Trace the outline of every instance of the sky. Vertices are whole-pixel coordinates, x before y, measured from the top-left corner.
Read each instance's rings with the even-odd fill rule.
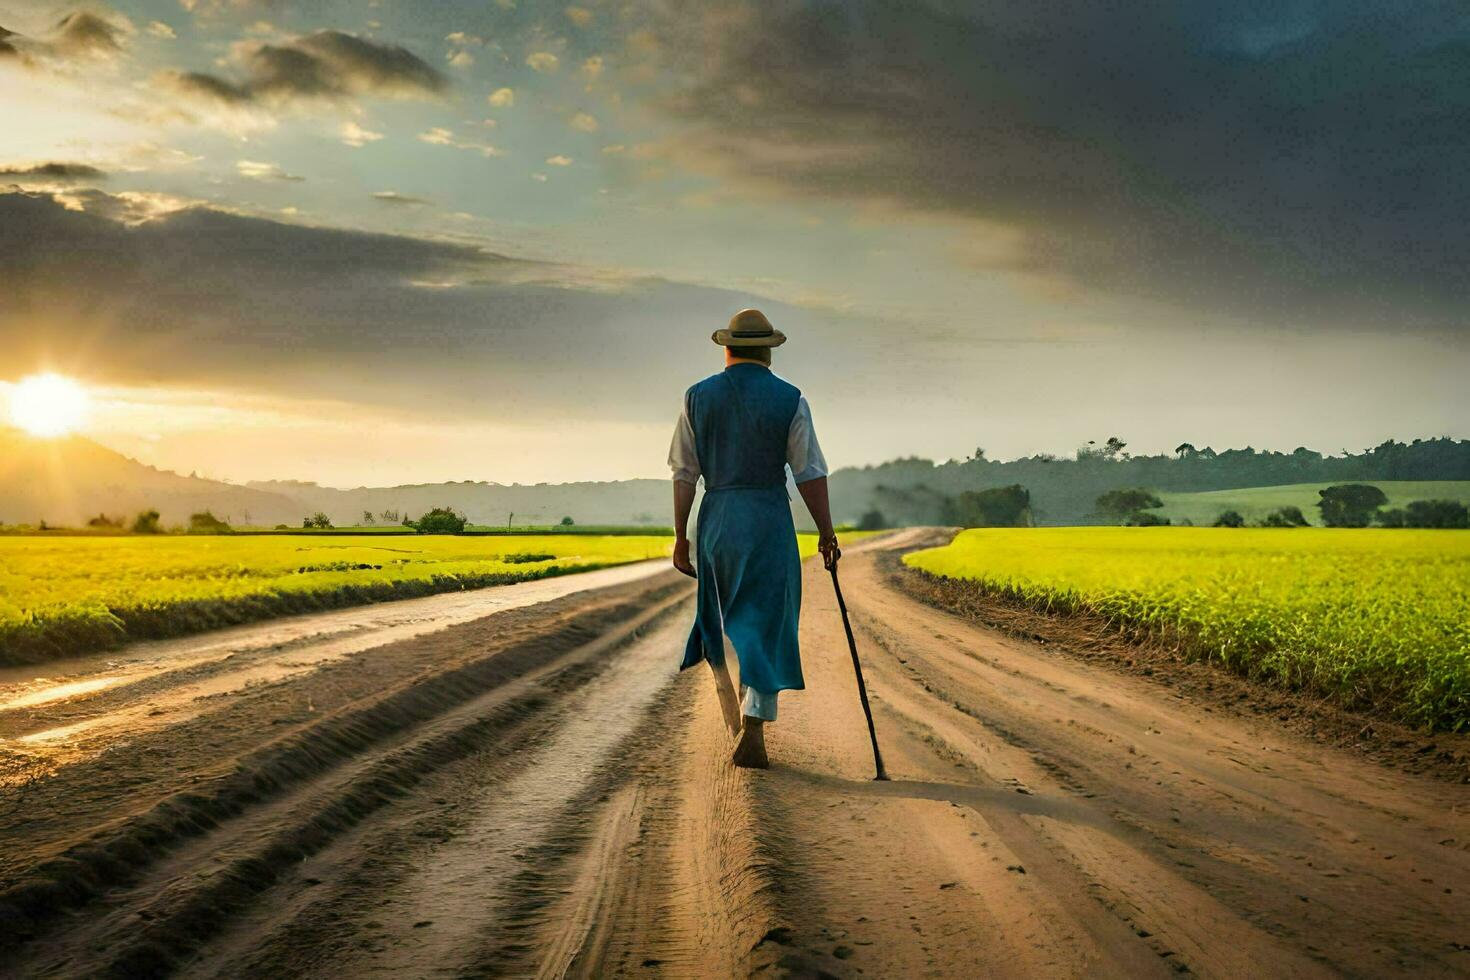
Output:
[[[1392,438],[1470,435],[1470,13],[1462,2],[1003,3],[996,0],[537,3],[532,0],[117,0],[109,5],[0,0],[0,399],[24,376],[51,370],[79,379],[93,393],[86,433],[149,464],[233,480],[292,478],[346,486],[470,479],[528,483],[661,476],[682,390],[721,365],[709,334],[743,306],[760,306],[789,337],[775,368],[805,391],[830,463],[863,466],[900,456],[1012,458],[1118,436],[1140,453],[1197,445],[1354,450]]]

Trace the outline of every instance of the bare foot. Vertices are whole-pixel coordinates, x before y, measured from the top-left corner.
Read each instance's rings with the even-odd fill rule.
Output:
[[[733,754],[732,761],[738,767],[764,769],[769,768],[769,762],[764,742],[762,719],[746,716],[744,720],[744,725],[740,740]]]

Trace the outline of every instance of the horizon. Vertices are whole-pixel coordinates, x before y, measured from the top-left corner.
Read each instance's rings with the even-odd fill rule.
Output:
[[[155,465],[95,438],[78,429],[58,438],[79,438],[138,463],[169,473],[242,487],[276,484],[305,486],[341,491],[390,489],[458,484],[506,487],[525,487],[628,482],[635,480],[666,480],[663,475],[557,480],[503,480],[462,476],[443,479],[373,484],[336,484],[301,476],[231,479],[201,471],[195,466],[185,470]],[[1254,445],[1216,447],[1208,441],[1195,448],[1200,451],[1209,449],[1218,455],[1230,452],[1250,451],[1260,455],[1290,455],[1297,450],[1305,449],[1325,459],[1342,459],[1367,453],[1387,443],[1409,446],[1439,440],[1462,443],[1467,437],[1448,434],[1393,438],[1371,445],[1327,451],[1303,444],[1289,449]],[[843,463],[833,467],[834,473],[844,470],[868,470],[899,463],[926,462],[936,467],[967,464],[976,460],[973,455],[940,458],[909,454],[868,463]],[[984,458],[986,463],[1007,465],[1041,459],[1072,463],[1090,443],[1084,443],[1067,454],[1057,454],[1043,450],[1012,457],[998,457],[986,451]],[[1114,462],[1125,462],[1130,459],[1178,459],[1177,447],[1145,453],[1126,450]],[[0,423],[0,435],[18,435],[39,444],[53,441],[59,437],[33,435],[16,426]],[[1092,444],[1102,444],[1103,440],[1094,440]]]
[[[1463,275],[1470,143],[1444,61],[1470,34],[1450,10],[1425,5],[1388,19],[1354,3],[1274,10],[1198,2],[1172,15],[950,6],[685,4],[393,4],[122,0],[103,6],[0,0],[0,102],[12,123],[0,137],[0,260],[12,292],[0,316],[4,388],[48,371],[77,380],[93,405],[82,431],[150,465],[237,481],[309,477],[336,486],[437,482],[479,473],[518,483],[660,477],[683,390],[720,366],[708,335],[740,307],[760,306],[789,337],[774,366],[806,392],[830,463],[863,466],[902,456],[1063,454],[1114,433],[1150,454],[1178,444],[1356,446],[1414,432],[1461,432],[1470,407],[1470,286]]]

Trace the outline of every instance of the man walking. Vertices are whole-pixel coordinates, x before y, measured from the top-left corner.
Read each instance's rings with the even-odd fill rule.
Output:
[[[688,389],[669,455],[673,476],[676,541],[672,564],[698,581],[696,618],[680,669],[705,661],[713,669],[726,724],[740,738],[732,759],[738,767],[767,768],[762,724],[776,720],[778,691],[804,688],[798,644],[801,569],[785,478],[787,464],[820,534],[819,550],[829,567],[841,556],[830,517],[826,464],[815,436],[809,406],[797,388],[771,373],[771,351],[787,339],[757,310],[747,308],[711,338],[725,349],[726,368]],[[692,565],[687,528],[697,481],[702,477],[706,486],[698,517],[696,557]],[[737,656],[743,697],[738,703],[725,661],[723,636],[728,636]]]

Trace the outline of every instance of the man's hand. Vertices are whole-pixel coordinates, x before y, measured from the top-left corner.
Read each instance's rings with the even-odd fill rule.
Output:
[[[686,538],[678,538],[675,544],[672,559],[673,566],[682,573],[692,578],[698,578],[690,559],[690,541]]]
[[[824,568],[828,570],[834,568],[841,556],[841,553],[835,533],[829,531],[821,535],[819,542],[819,551],[823,558]]]

